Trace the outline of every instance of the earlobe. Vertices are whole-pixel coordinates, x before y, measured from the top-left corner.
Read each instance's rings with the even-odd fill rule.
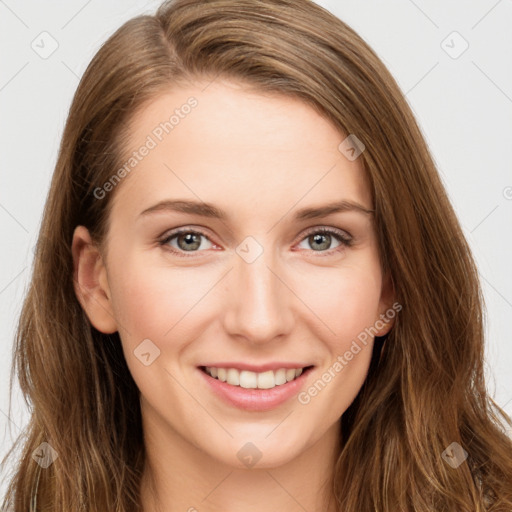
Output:
[[[376,335],[380,337],[384,336],[389,333],[392,328],[394,324],[394,318],[390,318],[385,312],[380,315],[380,318],[376,322],[375,326],[378,331]]]
[[[117,325],[114,317],[110,290],[108,283],[106,267],[98,249],[92,240],[88,230],[83,226],[77,226],[74,231],[72,245],[73,267],[73,277],[75,293],[83,309],[93,326],[102,333],[112,333],[117,331]]]
[[[384,277],[382,283],[382,287],[380,303],[379,307],[380,315],[375,324],[378,331],[377,336],[383,336],[389,333],[393,326],[395,321],[396,312],[393,306],[395,302],[395,292],[393,280],[390,271]]]

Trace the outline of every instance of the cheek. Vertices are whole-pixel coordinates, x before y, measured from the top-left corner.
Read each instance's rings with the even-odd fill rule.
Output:
[[[327,327],[332,343],[338,350],[342,350],[347,342],[358,336],[365,329],[373,326],[378,317],[378,312],[381,289],[380,272],[377,267],[368,265],[360,265],[335,269],[328,269],[303,278],[301,286],[303,299],[318,319]]]
[[[186,347],[190,340],[199,337],[200,325],[188,321],[187,314],[193,313],[193,309],[207,292],[205,285],[211,281],[192,273],[185,274],[178,269],[149,264],[143,257],[130,256],[127,254],[123,262],[122,272],[113,272],[111,283],[112,303],[125,358],[131,374],[142,394],[157,402],[167,400],[172,379],[163,369],[170,366],[170,362],[179,359],[179,355]]]
[[[315,280],[316,286],[310,286],[308,293],[311,300],[308,304],[329,330],[328,334],[320,338],[325,349],[323,363],[314,381],[298,397],[298,402],[306,406],[311,418],[323,417],[327,425],[339,419],[356,397],[366,378],[372,354],[373,344],[372,328],[377,320],[380,295],[380,273],[370,267],[343,268],[336,272],[331,272],[322,279]]]
[[[161,343],[170,338],[185,339],[184,336],[176,335],[188,325],[186,317],[200,302],[205,307],[204,297],[216,282],[215,276],[200,269],[182,269],[153,264],[141,255],[127,256],[123,259],[122,272],[113,272],[111,288],[114,313],[121,337],[131,345],[136,345],[146,338],[157,340]]]
[[[157,335],[161,336],[166,323],[172,323],[173,309],[165,307],[166,298],[162,293],[162,282],[155,281],[150,272],[142,272],[136,267],[127,265],[125,277],[116,279],[112,292],[114,314],[119,327],[119,331],[123,339],[129,339],[131,344],[137,342],[138,338],[153,338]]]

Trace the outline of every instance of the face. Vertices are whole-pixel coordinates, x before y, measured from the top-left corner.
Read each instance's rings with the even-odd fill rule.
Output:
[[[234,466],[242,467],[244,451],[254,450],[250,442],[263,454],[259,467],[271,467],[292,460],[330,432],[338,432],[340,417],[356,396],[367,375],[374,337],[360,334],[377,325],[379,336],[388,332],[392,324],[379,321],[392,302],[388,279],[382,273],[372,215],[371,193],[360,159],[350,160],[337,148],[346,136],[305,103],[290,97],[256,93],[234,83],[217,81],[208,86],[198,83],[160,96],[134,116],[130,127],[132,151],[138,151],[137,162],[115,186],[101,189],[114,195],[105,254],[96,252],[84,227],[77,228],[73,241],[77,294],[92,324],[101,332],[119,332],[128,366],[139,389],[144,422],[199,450],[201,454]],[[172,129],[161,128],[177,108]],[[342,210],[317,211],[336,202]]]

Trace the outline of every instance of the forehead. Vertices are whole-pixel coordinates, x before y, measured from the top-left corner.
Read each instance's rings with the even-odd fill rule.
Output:
[[[187,197],[217,204],[230,204],[254,212],[255,207],[267,211],[273,205],[281,205],[280,210],[287,209],[300,202],[300,206],[350,199],[356,200],[368,208],[372,207],[369,186],[360,160],[349,161],[338,148],[346,136],[308,104],[290,96],[257,92],[234,82],[215,81],[211,83],[197,83],[173,89],[157,97],[140,109],[131,119],[128,128],[129,150],[124,157],[125,163],[132,160],[125,177],[119,185],[114,202],[139,211],[162,199]]]

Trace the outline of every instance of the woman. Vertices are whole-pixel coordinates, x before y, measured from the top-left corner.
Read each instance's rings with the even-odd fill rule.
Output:
[[[155,16],[141,16],[127,22],[100,49],[84,75],[73,100],[43,218],[33,277],[19,323],[15,360],[21,388],[34,407],[26,441],[3,508],[8,510],[125,511],[225,510],[396,511],[495,511],[512,509],[512,443],[504,431],[511,422],[486,393],[483,369],[482,297],[475,264],[426,145],[399,88],[379,59],[351,28],[308,0],[177,0],[162,4]]]

